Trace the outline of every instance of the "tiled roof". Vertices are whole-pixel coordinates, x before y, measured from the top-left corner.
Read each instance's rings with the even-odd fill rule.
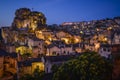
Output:
[[[108,48],[112,46],[109,44],[101,44],[100,47],[108,47]]]
[[[43,40],[38,38],[34,36],[30,37],[29,38],[35,41],[43,41]]]
[[[7,56],[9,54],[4,50],[0,50],[0,56]]]
[[[13,52],[14,53],[9,53],[4,50],[0,50],[0,56],[9,56],[13,58],[17,58],[17,53]]]
[[[70,60],[71,58],[75,58],[77,56],[73,55],[62,55],[58,56],[47,56],[43,57],[45,58],[45,61],[56,62],[60,62]]]
[[[33,64],[31,63],[37,62],[41,62],[41,58],[31,58],[31,59],[19,62],[18,63],[18,67],[27,66],[25,67],[30,66]]]
[[[17,58],[17,53],[13,52],[14,53],[10,53],[7,55],[13,58]]]

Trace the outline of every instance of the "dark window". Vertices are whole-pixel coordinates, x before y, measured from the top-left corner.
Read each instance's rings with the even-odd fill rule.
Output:
[[[6,66],[5,64],[3,70],[6,70],[7,67]]]
[[[19,51],[18,49],[18,53],[21,53],[20,49]]]
[[[69,54],[69,51],[66,53]]]
[[[47,68],[47,74],[48,72],[48,66]]]
[[[103,48],[103,51],[106,51],[106,48]]]
[[[37,64],[36,69],[39,69],[39,65],[38,66]]]
[[[8,60],[10,57],[7,57]]]
[[[56,52],[54,50],[53,55],[56,55]]]
[[[67,51],[62,52],[65,54],[66,52]]]
[[[110,49],[108,49],[108,52],[110,52]]]

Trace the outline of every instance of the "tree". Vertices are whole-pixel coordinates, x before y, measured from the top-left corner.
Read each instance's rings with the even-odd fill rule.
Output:
[[[54,64],[51,69],[52,71],[52,73],[58,72],[57,71],[59,67],[59,66]]]
[[[34,71],[33,73],[34,79],[35,80],[42,80],[42,78],[43,78],[45,74],[44,71],[40,71],[38,66]]]
[[[120,54],[119,53],[114,55],[112,56],[114,56],[113,59],[113,68],[112,79],[115,80],[120,80]]]
[[[33,80],[35,79],[31,76],[33,75],[27,74],[26,74],[19,79],[21,80]]]
[[[26,74],[19,79],[21,80],[42,80],[45,74],[44,71],[40,71],[38,67],[34,70],[34,71],[32,75],[30,74]]]
[[[71,60],[61,66],[60,67],[57,72],[54,73],[53,80],[110,80],[108,79],[110,74],[109,74],[111,67],[112,66],[108,64],[111,64],[107,61],[108,60],[102,57],[98,54],[94,52],[86,52],[84,53],[76,59]]]
[[[25,59],[26,59],[30,57],[31,57],[31,53],[25,53],[21,56]]]

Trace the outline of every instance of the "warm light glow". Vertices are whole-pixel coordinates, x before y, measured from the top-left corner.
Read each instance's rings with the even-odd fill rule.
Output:
[[[16,53],[20,53],[22,55],[26,53],[32,53],[32,50],[31,49],[24,46],[19,46],[21,47],[16,48]]]
[[[41,16],[40,12],[38,15]]]
[[[67,38],[62,38],[63,42],[64,40],[66,44],[69,44],[69,39]]]
[[[95,30],[100,31],[98,28]]]
[[[110,28],[107,28],[107,30],[112,30],[112,27],[108,27]]]
[[[105,36],[104,41],[107,41],[107,38]]]
[[[16,53],[20,53],[22,56],[26,51],[26,47],[22,46],[17,48],[16,49]]]
[[[39,68],[40,71],[44,71],[44,64],[41,62],[36,62],[32,63],[32,74],[36,68]]]
[[[34,23],[37,23],[37,21],[34,21]]]
[[[77,43],[81,41],[77,38],[75,38],[75,43]]]
[[[97,51],[100,47],[100,43],[95,43],[95,48]]]
[[[80,31],[81,34],[83,34],[83,31]]]
[[[52,44],[51,43],[51,42],[47,40],[44,42],[48,45]]]
[[[39,34],[42,34],[42,31],[38,31]]]
[[[52,38],[51,37],[47,38],[51,41],[52,41]]]
[[[36,31],[35,33],[37,38],[45,40],[44,39],[44,35],[43,37],[42,31]]]

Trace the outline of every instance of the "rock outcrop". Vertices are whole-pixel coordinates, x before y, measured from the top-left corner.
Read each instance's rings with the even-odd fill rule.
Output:
[[[42,12],[32,11],[30,9],[26,8],[19,8],[21,9],[17,9],[15,13],[15,15],[12,25],[13,29],[26,29],[35,30],[35,29],[40,27],[41,26],[45,25],[46,23],[46,18],[44,14]]]

